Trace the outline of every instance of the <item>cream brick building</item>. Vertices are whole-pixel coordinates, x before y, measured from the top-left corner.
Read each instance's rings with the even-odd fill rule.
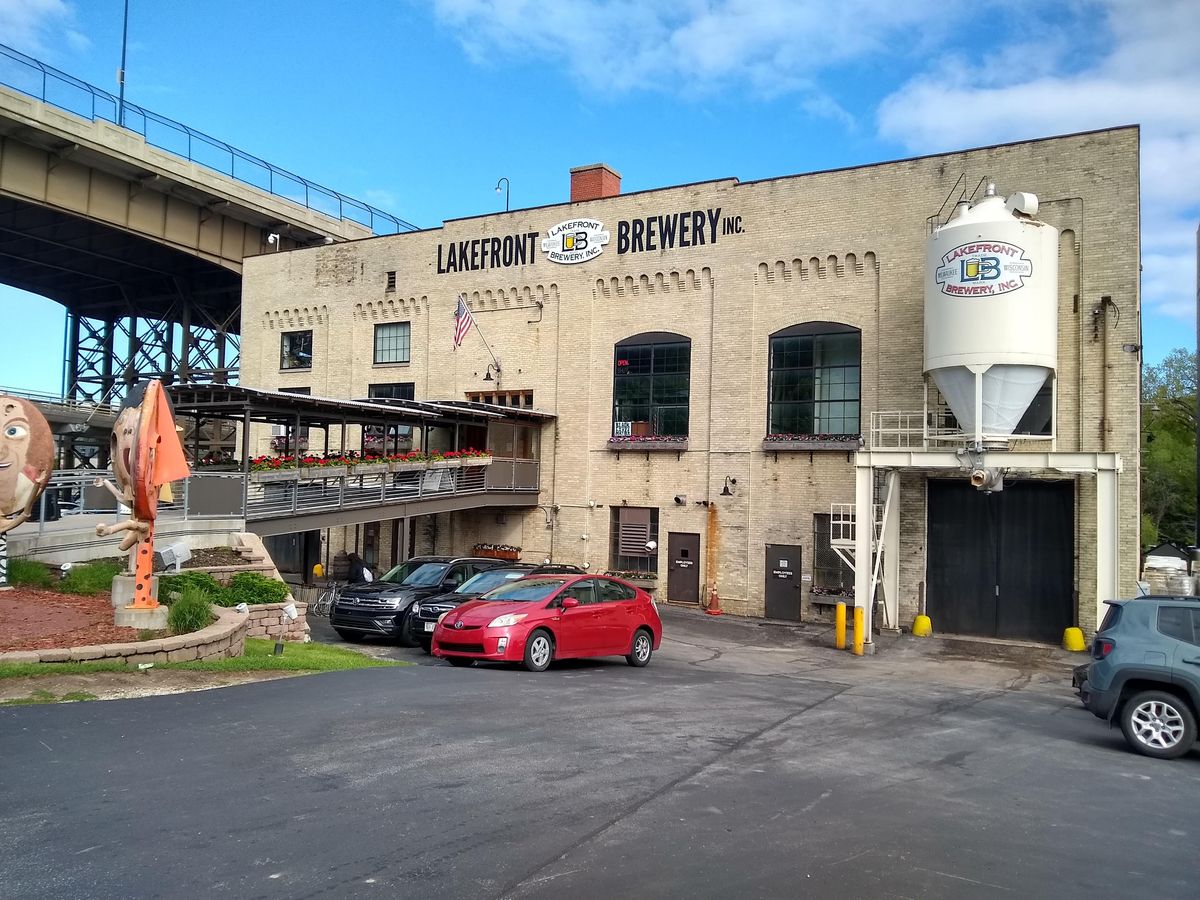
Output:
[[[900,468],[891,548],[881,569],[892,595],[885,626],[908,625],[920,605],[965,631],[1046,638],[1063,625],[1094,629],[1100,590],[1131,591],[1138,562],[1139,339],[1139,130],[1130,127],[747,183],[727,179],[621,195],[616,174],[593,166],[573,172],[577,202],[445,222],[442,228],[254,257],[245,262],[242,322],[242,384],[345,399],[390,392],[423,400],[480,398],[533,407],[555,415],[542,433],[540,506],[498,517],[495,510],[454,512],[417,525],[413,552],[468,552],[477,540],[517,544],[526,558],[658,572],[658,596],[705,600],[714,586],[727,612],[807,619],[826,613],[825,599],[853,586],[855,573],[830,547],[830,510],[856,501],[856,451],[872,449],[872,413],[924,410],[923,297],[927,237],[961,194],[1028,191],[1042,198],[1038,218],[1059,228],[1058,356],[1053,415],[1054,452],[1119,455],[1115,495],[1098,509],[1097,478],[1057,468],[1009,475],[1004,491],[980,502],[961,491],[966,471]],[[454,312],[458,295],[465,295],[478,326],[453,350]],[[380,564],[389,564],[387,522],[377,540]],[[990,537],[972,528],[989,516],[1002,523]],[[553,254],[586,256],[580,263],[555,262]]]

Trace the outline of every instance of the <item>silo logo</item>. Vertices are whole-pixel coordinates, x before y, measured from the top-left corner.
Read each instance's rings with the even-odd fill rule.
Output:
[[[1023,249],[1010,243],[993,241],[970,243],[958,246],[943,255],[934,276],[943,293],[954,296],[997,296],[1017,290],[1024,286],[1024,279],[1032,275],[1032,261],[1025,258]]]
[[[541,240],[541,247],[550,261],[563,264],[574,264],[591,260],[600,254],[610,238],[609,232],[603,230],[603,223],[593,220],[570,220],[556,225],[549,229],[547,238]]]

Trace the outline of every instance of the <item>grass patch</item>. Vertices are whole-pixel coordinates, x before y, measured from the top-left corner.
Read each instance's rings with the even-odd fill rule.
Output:
[[[56,675],[82,675],[106,672],[130,672],[132,668],[119,661],[95,661],[52,663],[0,663],[0,679],[32,677]]]
[[[209,625],[213,621],[212,605],[209,595],[200,588],[190,585],[183,588],[181,597],[170,605],[167,619],[169,629],[176,635],[186,634],[201,630]]]
[[[14,558],[9,561],[8,576],[9,582],[13,585],[41,589],[52,589],[55,585],[55,580],[47,566],[39,562],[22,558]]]
[[[314,672],[407,665],[411,663],[375,659],[351,650],[315,643],[286,643],[283,656],[273,656],[274,641],[248,638],[245,642],[245,656],[219,660],[153,664],[155,669],[221,672],[281,671]],[[57,675],[88,674],[108,672],[137,672],[119,661],[97,661],[66,663],[24,663],[0,664],[0,679]]]
[[[354,651],[317,643],[286,643],[283,655],[273,656],[274,641],[248,638],[245,642],[245,655],[241,657],[216,660],[160,664],[155,667],[196,671],[234,672],[249,671],[297,671],[314,672],[403,665],[410,664],[388,660],[379,660]]]
[[[61,581],[56,585],[56,589],[63,592],[84,595],[106,594],[111,592],[113,579],[124,569],[120,563],[107,561],[99,561],[72,567]]]
[[[0,702],[0,706],[22,706],[61,702],[76,702],[96,700],[97,696],[85,691],[71,691],[57,698],[52,692],[37,688],[29,697],[12,699]]]

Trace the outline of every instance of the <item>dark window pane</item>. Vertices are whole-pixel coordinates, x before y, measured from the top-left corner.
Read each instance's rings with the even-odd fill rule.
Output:
[[[860,429],[859,413],[860,385],[860,335],[857,331],[778,336],[771,338],[768,409],[768,430],[774,434],[857,434]]]
[[[289,332],[281,334],[281,356],[280,369],[311,368],[312,364],[312,330]]]
[[[690,343],[685,341],[662,341],[650,336],[650,342],[622,344],[614,348],[613,435],[622,437],[687,436],[688,406],[690,398]]]

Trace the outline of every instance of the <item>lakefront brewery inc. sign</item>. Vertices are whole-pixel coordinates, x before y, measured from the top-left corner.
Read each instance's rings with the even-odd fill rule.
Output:
[[[591,260],[603,252],[604,247],[609,243],[610,235],[599,221],[581,219],[561,222],[549,229],[548,237],[542,240],[540,247],[550,261],[562,264],[576,264]]]
[[[960,245],[943,254],[935,272],[935,280],[945,294],[953,296],[996,296],[1020,289],[1024,284],[1024,279],[1032,276],[1033,262],[1025,258],[1025,251],[1017,245],[1003,241],[985,240]]]
[[[723,216],[721,207],[677,211],[617,221],[616,227],[616,252],[618,256],[714,245],[724,236],[745,233],[741,215]],[[437,254],[437,274],[483,271],[536,264],[539,232],[530,232],[493,236],[439,244]],[[565,220],[551,227],[540,241],[541,250],[549,261],[558,264],[577,264],[596,259],[612,241],[612,234],[601,221],[584,218]]]

